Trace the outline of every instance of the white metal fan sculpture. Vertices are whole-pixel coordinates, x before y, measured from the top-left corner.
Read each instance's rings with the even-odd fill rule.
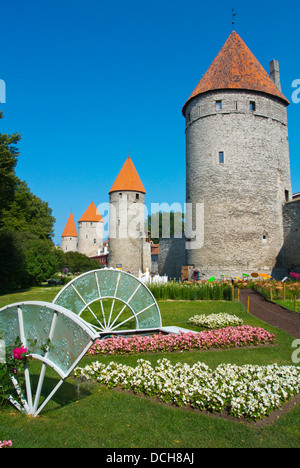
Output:
[[[139,279],[128,273],[118,270],[105,268],[88,272],[76,278],[66,285],[59,293],[52,303],[59,305],[68,309],[88,322],[100,336],[107,334],[118,334],[127,331],[135,332],[138,330],[157,330],[161,329],[162,323],[159,308],[155,299],[149,289]]]
[[[0,309],[0,328],[6,347],[13,346],[18,337],[26,349],[30,340],[36,341],[35,350],[30,356],[42,362],[38,382],[34,392],[31,380],[29,367],[25,364],[25,378],[26,396],[22,393],[16,375],[10,375],[18,398],[11,396],[10,401],[20,410],[29,415],[37,416],[49,401],[85,354],[97,337],[92,327],[70,311],[58,305],[42,302],[26,302],[10,305]],[[40,403],[47,365],[55,370],[61,379],[47,397]],[[48,339],[52,345],[46,350],[43,345]]]

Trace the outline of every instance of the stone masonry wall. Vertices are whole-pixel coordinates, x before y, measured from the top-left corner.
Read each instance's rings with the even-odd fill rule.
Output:
[[[160,240],[160,249],[158,257],[158,274],[162,276],[166,275],[171,279],[175,278],[180,280],[181,276],[181,269],[186,263],[185,238],[164,238]]]
[[[150,244],[146,244],[144,221],[145,215],[144,194],[139,192],[124,191],[122,192],[114,192],[110,194],[110,205],[109,228],[110,245],[109,250],[109,267],[114,268],[118,265],[122,265],[123,270],[132,274],[138,276],[139,270],[145,272],[147,267],[150,272],[151,264],[151,257]]]
[[[78,223],[78,252],[87,255],[88,257],[97,256],[98,254],[98,250],[103,247],[103,222],[91,222],[83,221]]]
[[[297,270],[296,271],[300,273],[300,199],[292,201],[284,205],[283,214],[284,212],[284,232],[285,236],[283,252],[283,260],[285,268],[288,272]]]
[[[233,276],[256,271],[272,274],[277,256],[283,244],[283,224],[282,207],[286,198],[291,199],[290,169],[286,107],[280,100],[264,94],[232,91],[217,91],[200,96],[189,103],[186,112],[186,201],[193,204],[193,223],[196,227],[195,208],[197,203],[204,203],[204,225],[197,226],[197,230],[205,235],[202,248],[187,251],[187,264],[191,264],[200,270],[200,278],[228,274]],[[217,101],[222,101],[222,108],[218,110]],[[254,110],[250,110],[250,100],[254,103]],[[223,155],[223,162],[219,160],[221,151]]]

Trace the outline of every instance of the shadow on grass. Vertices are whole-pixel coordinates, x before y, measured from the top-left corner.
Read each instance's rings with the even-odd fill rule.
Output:
[[[73,403],[88,397],[92,394],[93,388],[97,385],[95,382],[87,381],[83,382],[73,376],[72,376],[65,380],[46,405],[42,410],[40,414],[44,414],[69,405]],[[38,407],[40,407],[44,400],[48,397],[60,380],[58,376],[45,376]],[[34,398],[39,379],[39,375],[31,375],[31,382],[33,397]]]

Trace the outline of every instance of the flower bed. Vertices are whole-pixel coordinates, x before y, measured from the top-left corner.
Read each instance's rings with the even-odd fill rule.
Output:
[[[224,313],[218,313],[216,314],[212,314],[206,315],[204,314],[195,316],[190,318],[188,322],[194,325],[201,327],[209,328],[213,329],[231,326],[236,326],[243,325],[243,320],[235,315]]]
[[[261,328],[245,325],[237,327],[229,327],[216,330],[204,331],[197,333],[192,332],[175,334],[164,335],[160,333],[156,335],[146,336],[135,336],[126,338],[121,336],[108,338],[103,340],[96,340],[92,347],[87,351],[91,355],[104,354],[108,355],[121,354],[135,354],[157,352],[169,352],[195,350],[205,350],[213,348],[224,348],[266,344],[275,344],[275,336]]]
[[[252,420],[261,419],[280,407],[293,396],[300,392],[300,368],[293,366],[279,366],[275,364],[267,366],[259,366],[251,365],[239,366],[228,364],[221,364],[213,371],[203,363],[199,362],[190,367],[188,364],[178,363],[173,366],[167,359],[158,360],[157,365],[153,368],[150,362],[140,359],[136,368],[112,362],[107,365],[97,362],[83,368],[76,368],[74,372],[77,377],[88,379],[92,378],[97,380],[100,384],[105,384],[110,388],[117,387],[153,397],[157,397],[167,403],[173,403],[179,406],[189,405],[194,408],[216,412],[226,411],[229,415],[239,418],[243,417]]]
[[[293,299],[295,295],[300,299],[300,282],[294,281],[286,281],[285,284],[279,281],[272,280],[268,281],[261,281],[253,283],[253,288],[258,292],[270,300],[271,298],[276,300],[283,299],[284,295],[284,287],[285,289],[285,295],[286,299]]]

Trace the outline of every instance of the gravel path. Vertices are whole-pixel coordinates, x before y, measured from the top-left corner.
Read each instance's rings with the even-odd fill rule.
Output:
[[[277,304],[271,302],[266,299],[255,291],[242,289],[240,291],[240,301],[246,308],[248,296],[250,297],[250,313],[263,321],[285,331],[295,338],[300,338],[300,314],[286,309]]]

